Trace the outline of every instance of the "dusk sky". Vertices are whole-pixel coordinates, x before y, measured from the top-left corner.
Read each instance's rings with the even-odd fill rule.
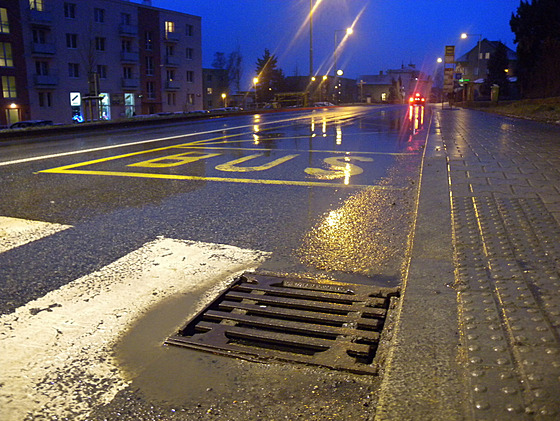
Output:
[[[342,30],[354,24],[354,32],[346,41],[338,57],[338,67],[344,69],[345,77],[356,78],[364,74],[374,74],[412,63],[429,73],[433,73],[437,57],[442,57],[445,45],[455,45],[457,57],[477,45],[478,34],[466,40],[460,40],[460,33],[482,34],[482,38],[501,41],[515,51],[514,36],[509,26],[509,20],[520,4],[520,0],[314,0],[319,2],[313,21],[314,57],[314,71],[320,75],[333,68],[333,55],[335,40],[335,30]],[[243,57],[243,79],[247,85],[254,75],[256,59],[263,56],[265,47],[279,58],[278,65],[286,76],[309,74],[309,27],[306,20],[310,7],[310,0],[153,0],[151,5],[195,15],[202,17],[203,39],[203,67],[211,67],[215,51],[228,54],[239,48]],[[344,32],[337,32],[338,41],[342,40]]]

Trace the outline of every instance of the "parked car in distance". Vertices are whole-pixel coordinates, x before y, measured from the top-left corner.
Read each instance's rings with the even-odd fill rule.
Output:
[[[333,103],[329,102],[317,102],[312,105],[315,107],[329,107],[336,106]]]
[[[48,126],[53,125],[53,121],[49,120],[23,120],[25,121],[20,121],[12,124],[11,126],[10,124],[10,129],[16,129],[32,127]]]

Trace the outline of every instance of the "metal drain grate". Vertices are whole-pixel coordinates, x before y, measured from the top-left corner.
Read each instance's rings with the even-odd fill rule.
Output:
[[[206,308],[195,316],[175,335],[167,339],[165,343],[253,360],[274,359],[299,362],[359,373],[377,373],[377,368],[373,361],[392,296],[398,296],[398,290],[393,288],[381,288],[327,281],[313,281],[267,275],[245,274],[236,279],[232,285]]]

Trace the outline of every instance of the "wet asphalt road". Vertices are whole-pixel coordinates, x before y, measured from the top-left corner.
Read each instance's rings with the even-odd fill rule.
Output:
[[[237,116],[100,134],[67,136],[43,142],[0,146],[0,215],[69,225],[73,227],[0,254],[0,314],[6,314],[29,301],[103,267],[160,236],[172,238],[230,245],[272,253],[261,269],[382,286],[398,286],[407,251],[410,230],[413,223],[420,166],[430,118],[428,109],[415,109],[411,119],[402,105],[377,107],[343,107],[334,109]],[[170,403],[156,409],[139,396],[140,386],[122,392],[113,404],[99,410],[98,418],[117,419],[117,412],[126,402],[132,420],[136,410],[147,412],[143,419],[170,418]],[[331,378],[332,374],[323,374],[324,395],[334,394],[360,401],[359,409],[366,412],[370,398],[369,383],[349,377]],[[247,379],[241,374],[231,383],[242,384],[245,395],[255,397],[267,386],[265,379]],[[205,362],[222,370],[231,363],[219,359]],[[211,408],[198,403],[200,413],[212,414]],[[304,368],[293,378],[310,378]]]

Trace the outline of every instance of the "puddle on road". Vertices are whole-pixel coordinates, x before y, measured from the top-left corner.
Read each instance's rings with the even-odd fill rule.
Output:
[[[207,302],[204,291],[167,300],[150,311],[129,330],[116,346],[115,354],[119,367],[130,384],[129,388],[148,402],[158,402],[185,408],[206,408],[217,405],[222,406],[242,402],[248,407],[259,408],[265,405],[269,407],[297,404],[306,408],[318,408],[354,406],[358,412],[366,410],[362,402],[370,399],[372,390],[379,380],[377,377],[355,375],[327,369],[279,363],[256,363],[178,347],[163,345],[165,339],[183,325],[186,319],[198,309],[201,302]]]

